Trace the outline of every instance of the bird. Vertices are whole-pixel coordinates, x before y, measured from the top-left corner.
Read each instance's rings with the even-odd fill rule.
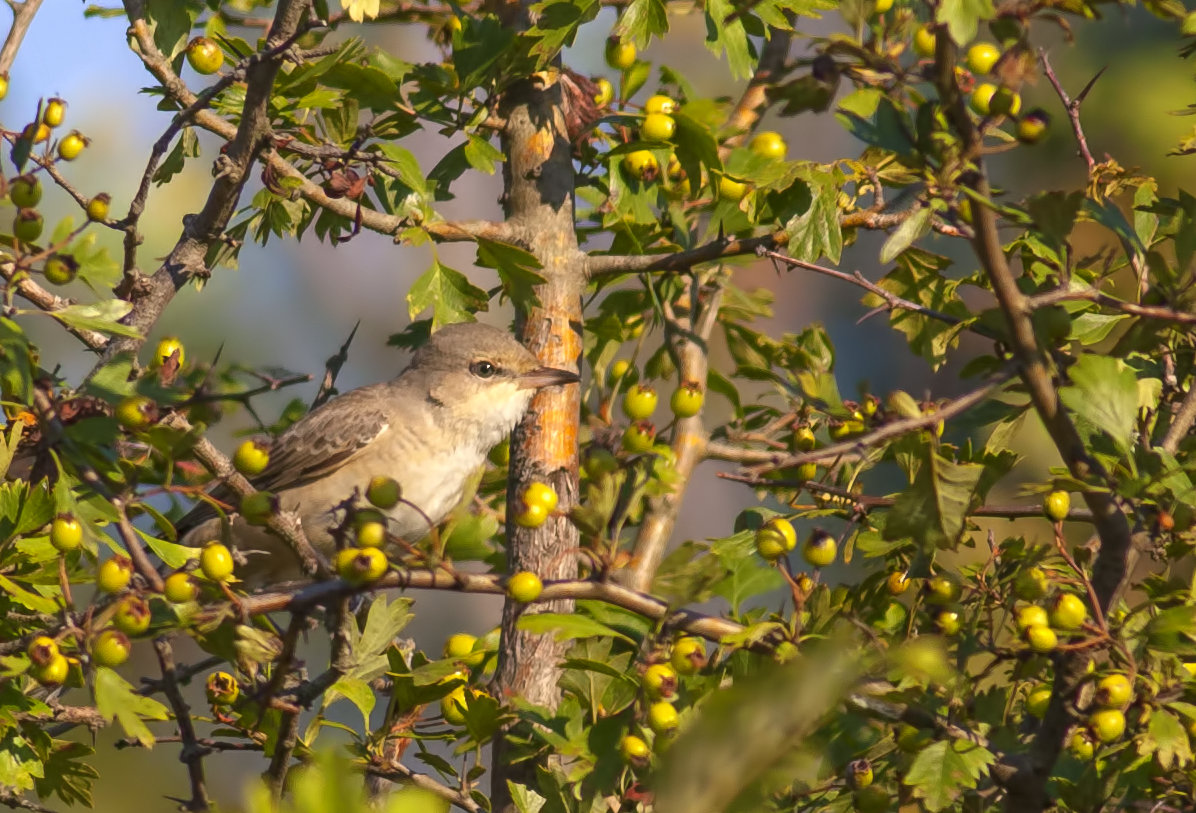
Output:
[[[481,323],[465,322],[440,327],[414,354],[408,367],[393,379],[351,390],[317,407],[268,444],[268,466],[250,482],[258,489],[275,493],[279,508],[296,513],[313,548],[328,557],[335,551],[336,508],[366,488],[372,477],[389,476],[399,483],[402,499],[385,513],[390,534],[415,542],[423,537],[458,505],[470,480],[481,467],[488,452],[510,434],[539,389],[579,382],[577,372],[545,366],[509,333]],[[298,576],[298,560],[287,546],[264,528],[251,525],[238,515],[224,522],[205,501],[179,522],[183,544],[201,548],[209,539],[232,541],[240,551],[262,551],[237,570],[238,578],[258,587]],[[220,486],[210,494],[227,502],[228,490]]]

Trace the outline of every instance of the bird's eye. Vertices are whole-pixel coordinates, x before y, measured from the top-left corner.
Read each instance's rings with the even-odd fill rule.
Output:
[[[480,378],[486,379],[492,377],[499,370],[491,361],[482,360],[474,362],[470,365],[470,369],[471,373]]]

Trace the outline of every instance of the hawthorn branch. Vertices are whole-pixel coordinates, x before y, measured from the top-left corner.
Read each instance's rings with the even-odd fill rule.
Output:
[[[1170,454],[1174,455],[1178,449],[1179,444],[1187,435],[1196,419],[1196,382],[1191,384],[1173,420],[1160,444],[1161,448]]]
[[[163,690],[174,713],[183,747],[179,759],[187,766],[191,787],[192,797],[186,808],[191,811],[207,811],[211,806],[207,795],[203,759],[210,751],[198,743],[189,707],[178,686],[172,649],[166,637],[160,637],[154,640],[154,648],[161,669]]]
[[[0,803],[12,809],[17,809],[33,811],[36,813],[57,813],[52,809],[36,803],[12,792],[6,791],[0,791]]]
[[[1076,427],[1063,408],[1043,350],[1038,345],[1032,325],[1030,300],[1021,292],[1003,253],[997,229],[996,213],[987,206],[975,206],[973,248],[993,288],[1009,328],[1010,344],[1020,368],[1020,376],[1039,416],[1072,476],[1083,482],[1093,478],[1108,484],[1108,477],[1100,463],[1089,456]],[[1081,682],[1089,658],[1083,653],[1069,653],[1060,656],[1052,697],[1041,727],[1030,743],[1028,754],[1005,760],[1005,767],[1013,771],[1015,777],[1002,782],[1006,790],[1005,808],[1011,811],[1042,811],[1049,803],[1046,784],[1061,751],[1064,738],[1072,722],[1068,699]],[[1113,490],[1091,489],[1083,493],[1102,545],[1093,565],[1092,583],[1101,612],[1106,613],[1129,571],[1135,536],[1129,521],[1130,512]],[[963,154],[978,155],[982,137],[970,118],[955,78],[957,47],[942,27],[936,40],[935,81],[949,119],[961,138]],[[972,190],[984,200],[992,196],[983,160],[977,158]]]
[[[856,494],[842,487],[811,480],[781,479],[764,478],[758,475],[720,472],[716,475],[722,479],[755,487],[784,488],[803,488],[811,492],[823,493],[849,500],[860,509],[868,511],[878,508],[891,508],[897,501],[893,498]],[[1042,517],[1043,509],[1040,503],[1015,505],[983,505],[968,511],[968,516],[1008,519],[1031,518]],[[1064,521],[1089,522],[1093,519],[1091,511],[1085,508],[1071,508]],[[716,447],[722,445],[712,441],[709,445]],[[729,452],[728,457],[734,454]]]
[[[777,249],[788,244],[788,234],[782,230],[768,234],[739,239],[720,238],[704,245],[678,252],[630,255],[592,255],[586,259],[586,278],[592,280],[634,273],[661,272],[687,272],[695,266],[703,263]],[[885,230],[898,226],[914,214],[915,208],[887,213],[869,210],[860,210],[839,215],[840,226],[846,228],[866,228],[872,230]],[[931,226],[936,233],[956,237],[967,236],[964,232],[948,224],[936,221]]]
[[[346,197],[333,197],[282,156],[280,150],[292,149],[300,155],[311,151],[289,138],[280,137],[268,128],[268,121],[259,136],[266,145],[258,157],[277,175],[297,182],[294,191],[310,203],[352,221],[360,216],[362,228],[396,237],[405,229],[416,225],[407,218],[367,208]],[[187,121],[228,141],[234,141],[238,136],[239,128],[207,108],[209,91],[221,88],[220,82],[200,95],[193,93],[173,70],[168,59],[159,51],[141,18],[130,29],[138,44],[139,54],[145,67],[161,84],[171,98],[185,109],[176,116],[171,125],[180,127]],[[468,221],[439,221],[417,225],[440,242],[468,242],[483,238],[501,242],[514,242],[512,231],[503,223],[484,220]],[[151,158],[140,185],[148,195],[148,184],[160,158]],[[169,129],[158,142],[168,144],[174,133]],[[130,0],[125,4],[140,7],[140,2]]]
[[[456,807],[469,813],[482,813],[482,808],[468,795],[445,785],[425,774],[416,772],[400,763],[391,761],[385,765],[370,764],[366,769],[365,774],[394,782],[401,782],[432,793]]]
[[[842,271],[808,262],[772,250],[759,250],[759,254],[780,263],[814,272],[855,285],[881,298],[885,302],[887,310],[906,310],[952,325],[960,325],[964,320],[951,315],[919,304],[899,296],[868,280],[857,270],[850,274]],[[974,322],[966,328],[970,331],[991,339],[1000,339],[998,335]]]
[[[393,570],[369,585],[352,585],[337,578],[309,584],[294,590],[255,594],[239,599],[240,610],[246,614],[306,611],[349,596],[386,589],[417,589],[498,595],[505,595],[505,578],[500,576],[449,571],[440,567],[435,570]],[[543,591],[536,603],[541,604],[570,600],[594,599],[618,606],[670,627],[717,642],[726,637],[742,634],[746,629],[736,622],[690,610],[673,608],[662,599],[609,582],[572,579],[545,581]]]
[[[194,278],[210,274],[205,260],[209,249],[219,242],[236,206],[252,165],[263,148],[269,127],[269,102],[274,80],[281,66],[281,55],[253,63],[247,70],[245,97],[240,123],[233,138],[217,161],[218,174],[201,211],[186,219],[183,231],[169,255],[154,274],[142,280],[127,293],[134,306],[124,322],[137,329],[142,338],[120,337],[109,343],[98,368],[121,352],[135,352],[144,341],[144,336],[162,314],[177,292]],[[130,32],[138,46],[143,62],[174,97],[187,88],[169,68],[169,63],[153,43],[142,0],[125,0],[125,9],[131,23]],[[267,51],[292,39],[310,5],[309,0],[280,0],[266,44]]]
[[[713,441],[707,445],[707,457],[745,464],[750,464],[762,469],[780,469],[811,462],[820,462],[858,453],[862,450],[915,431],[924,430],[958,415],[983,402],[1002,388],[1013,376],[1009,373],[943,405],[934,412],[887,423],[870,432],[855,438],[814,450],[796,453],[782,452],[778,450],[755,450]]]
[[[7,77],[29,27],[43,0],[25,0],[19,3],[14,1],[9,3],[13,13],[13,19],[8,33],[3,44],[0,48],[0,76]]]
[[[14,287],[16,293],[24,299],[47,314],[52,314],[76,303],[73,299],[58,296],[42,286],[29,276],[27,272],[19,270],[13,261],[0,262],[0,275],[6,283]],[[94,330],[82,329],[63,324],[67,330],[91,350],[100,350],[108,344],[108,337]]]
[[[669,493],[650,499],[636,538],[628,583],[631,588],[641,591],[648,590],[662,559],[676,523],[688,485],[696,467],[705,456],[707,435],[701,414],[686,418],[677,418],[672,444],[676,456],[675,471],[679,479]],[[705,393],[708,370],[709,338],[717,322],[724,289],[716,286],[704,303],[699,295],[699,285],[695,279],[691,296],[691,315],[683,321],[671,314],[672,307],[666,302],[666,342],[671,336],[676,342],[675,352],[680,383],[697,383]]]

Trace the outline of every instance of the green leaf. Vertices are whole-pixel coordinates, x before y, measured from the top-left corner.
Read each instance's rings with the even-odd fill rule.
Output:
[[[590,618],[573,614],[540,613],[522,615],[518,622],[519,629],[538,634],[554,633],[555,639],[559,641],[592,637],[618,638],[634,645],[634,640],[610,627]]]
[[[379,150],[385,155],[403,183],[422,197],[428,197],[429,191],[418,161],[410,151],[396,144],[385,142],[378,145]]]
[[[3,574],[0,574],[0,591],[6,593],[15,602],[35,612],[50,615],[56,613],[59,609],[59,603],[51,599],[43,597],[27,590]]]
[[[477,243],[477,264],[482,267],[491,268],[496,270],[503,284],[503,291],[515,304],[526,312],[540,304],[535,288],[546,283],[545,278],[536,272],[543,267],[534,255],[516,246],[479,237]]]
[[[135,328],[122,324],[118,321],[132,310],[132,303],[118,299],[108,299],[92,304],[73,304],[49,314],[69,327],[84,330],[92,330],[110,334],[136,338],[141,336]]]
[[[788,238],[788,251],[793,257],[814,263],[824,256],[835,263],[839,262],[843,246],[843,237],[839,223],[838,198],[840,173],[810,164],[799,173],[799,177],[809,185],[812,198],[809,210],[797,217],[791,218],[785,227]]]
[[[880,251],[880,264],[888,264],[915,242],[929,233],[933,212],[930,207],[920,207],[914,214],[906,218],[896,230],[888,237]]]
[[[192,127],[185,127],[168,156],[162,162],[153,175],[153,183],[160,185],[169,182],[176,175],[183,170],[186,158],[198,157],[201,153],[198,139]]]
[[[363,722],[363,730],[368,730],[370,726],[369,718],[374,708],[377,699],[369,683],[355,678],[343,677],[330,687],[322,699],[322,707],[327,708],[339,697],[343,697],[351,702],[361,713]]]
[[[507,780],[508,787],[511,799],[519,813],[538,813],[547,801],[544,797],[523,785]]]
[[[413,319],[428,308],[432,308],[432,324],[434,330],[446,324],[472,320],[475,312],[488,310],[488,299],[486,292],[471,284],[466,276],[434,259],[432,267],[414,282],[407,296],[409,316]]]
[[[1133,444],[1133,431],[1138,408],[1138,385],[1133,371],[1120,359],[1099,355],[1084,355],[1068,371],[1072,384],[1060,389],[1060,399],[1090,431],[1104,432],[1124,451],[1128,452]]]
[[[145,7],[147,20],[155,43],[169,61],[185,49],[194,22],[191,12],[191,4],[170,0],[148,0]]]
[[[936,10],[935,17],[937,22],[946,24],[950,35],[955,42],[962,46],[969,44],[977,35],[979,23],[984,20],[990,20],[996,15],[992,0],[943,0]]]
[[[393,110],[398,93],[398,89],[394,80],[380,69],[348,62],[341,62],[324,74],[321,81],[330,87],[342,89],[359,102],[360,106],[377,113],[384,113]]]
[[[921,356],[936,370],[947,361],[949,350],[955,346],[970,317],[969,307],[958,296],[959,281],[947,278],[942,272],[951,265],[949,259],[918,249],[905,249],[897,258],[897,267],[877,283],[881,287],[895,295],[928,309],[942,313],[959,320],[956,324],[906,308],[893,308],[889,314],[890,325],[906,336],[911,350]],[[870,293],[861,300],[866,307],[875,308],[884,306],[885,302],[880,296]]]
[[[646,48],[653,36],[662,36],[668,32],[669,24],[664,0],[632,0],[625,9],[612,34],[625,41],[630,40],[640,49]]]
[[[1138,738],[1138,753],[1144,756],[1153,753],[1160,766],[1165,770],[1185,767],[1192,762],[1193,757],[1188,734],[1183,724],[1173,715],[1165,710],[1156,708],[1150,715],[1147,737]]]
[[[1144,632],[1151,647],[1180,656],[1189,656],[1196,655],[1196,606],[1178,606],[1162,611],[1145,625]]]
[[[36,530],[50,522],[56,511],[54,498],[42,483],[34,487],[22,479],[0,483],[0,539],[6,540],[14,536],[28,533]]]
[[[875,112],[867,117],[845,109],[836,116],[850,133],[865,143],[902,155],[912,155],[915,151],[913,125],[908,116],[903,112],[889,98],[881,98],[876,106]],[[871,100],[867,96],[854,102],[865,105]]]
[[[991,752],[976,744],[961,740],[939,740],[921,750],[915,757],[902,781],[913,789],[916,797],[923,799],[927,810],[936,811],[946,808],[957,798],[961,790],[975,787],[980,776],[995,758]]]
[[[385,672],[388,664],[385,653],[413,617],[411,610],[412,600],[408,598],[399,598],[389,603],[384,595],[378,595],[371,602],[364,627],[359,633],[355,627],[350,639],[352,656],[345,673],[347,677],[369,680]]]
[[[152,748],[156,739],[143,720],[165,720],[170,718],[167,708],[157,700],[137,694],[131,685],[110,668],[97,667],[94,687],[97,709],[106,720],[119,722],[127,736],[138,741],[143,747]]]
[[[751,76],[754,68],[755,61],[742,16],[737,15],[734,20],[728,21],[737,9],[729,0],[707,0],[705,7],[705,15],[707,34],[706,41],[707,49],[718,58],[725,50],[729,70],[734,78],[743,79]]]
[[[563,46],[573,44],[579,27],[595,18],[601,6],[596,0],[547,0],[533,6],[532,10],[536,25],[526,33],[529,38],[538,38],[537,42],[531,47],[530,52],[539,57],[541,66],[554,58]]]
[[[48,799],[52,793],[67,804],[94,807],[92,791],[95,780],[99,778],[99,772],[84,760],[94,755],[94,749],[82,743],[54,740],[51,752],[44,764],[44,777],[35,783],[35,790],[41,798]]]
[[[897,496],[884,528],[884,538],[892,540],[911,537],[926,551],[953,546],[964,528],[966,516],[971,504],[973,494],[985,469],[981,464],[949,462],[924,444],[922,460],[913,484]]]
[[[22,329],[17,323],[6,317],[0,317],[0,357],[6,362],[0,366],[0,394],[4,399],[26,404],[32,403],[32,389],[33,375],[36,368],[35,352]]]
[[[22,791],[33,788],[36,780],[44,777],[44,768],[36,752],[15,727],[10,724],[8,729],[0,739],[0,788]]]
[[[494,175],[497,165],[505,160],[505,155],[487,139],[473,134],[468,134],[468,140],[464,146],[464,154],[470,166],[477,170],[489,175]]]
[[[1138,236],[1122,211],[1114,202],[1108,199],[1097,201],[1087,198],[1084,202],[1084,212],[1095,221],[1106,227],[1120,238],[1127,251],[1131,252],[1140,257],[1145,254],[1145,249]]]

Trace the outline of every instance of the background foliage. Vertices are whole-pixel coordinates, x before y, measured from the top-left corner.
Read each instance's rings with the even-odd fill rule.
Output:
[[[1089,117],[1086,102],[1119,77],[1094,67],[1055,72],[1070,39],[1137,11],[1115,4],[779,2],[466,4],[133,2],[85,11],[90,27],[119,19],[157,109],[152,147],[136,153],[111,133],[68,161],[72,122],[37,131],[56,92],[13,63],[43,4],[12,2],[14,21],[0,59],[14,92],[3,108],[6,183],[0,381],[6,418],[0,500],[0,802],[29,810],[88,804],[116,745],[129,765],[177,753],[165,792],[195,810],[236,802],[251,810],[359,808],[383,778],[404,784],[384,802],[397,809],[898,809],[1191,809],[1194,723],[1191,438],[1196,411],[1190,326],[1196,204],[1156,158],[1186,163],[1196,134],[1156,141],[1163,119]],[[259,244],[283,242],[341,269],[373,235],[424,250],[421,273],[399,295],[412,325],[389,340],[405,349],[439,325],[511,307],[519,334],[550,363],[583,367],[582,393],[541,397],[506,458],[497,453],[473,500],[427,541],[390,547],[390,572],[365,586],[327,577],[317,586],[244,595],[199,574],[195,601],[167,601],[159,567],[195,572],[198,552],[178,545],[173,524],[215,475],[252,494],[216,446],[231,448],[230,429],[277,434],[311,405],[290,389],[304,380],[244,346],[141,344],[187,321]],[[467,595],[501,595],[519,569],[546,578],[537,602],[507,600],[501,626],[473,640],[407,636],[424,607],[459,606]],[[1159,68],[1119,104],[1164,87],[1174,108],[1193,98],[1187,62],[1196,25],[1179,3],[1157,3]],[[826,312],[872,319],[835,337],[822,320],[785,318],[793,304],[775,291],[814,291],[819,279],[833,285]],[[562,500],[543,527],[517,526],[525,486],[550,482]],[[107,629],[135,629],[140,607],[150,612],[126,665],[102,666]],[[202,33],[219,47],[223,66],[202,76],[186,61],[188,42]],[[266,779],[242,796],[223,766],[247,750]],[[274,307],[302,315],[286,285],[260,286],[251,319]],[[611,35],[605,88],[571,69]],[[123,168],[106,213],[90,164],[106,156]],[[860,380],[880,345],[908,345],[901,368]],[[740,488],[755,500],[740,513],[701,512],[701,503]],[[121,556],[131,559],[132,581],[116,590],[95,589]],[[648,126],[649,96],[668,96],[672,133]],[[660,393],[656,409],[624,399],[642,381]],[[503,215],[464,206],[482,189],[501,200]],[[328,360],[329,379],[365,344],[361,338]],[[270,522],[293,545],[305,543],[285,514]],[[73,546],[54,520],[79,522],[83,542]],[[997,62],[978,66],[976,42],[992,44]]]

